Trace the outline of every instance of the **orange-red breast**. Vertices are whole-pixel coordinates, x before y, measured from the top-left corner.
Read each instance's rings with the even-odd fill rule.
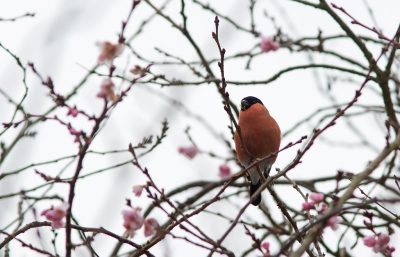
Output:
[[[236,148],[237,156],[239,160],[244,167],[248,167],[252,158],[263,158],[279,150],[281,139],[281,132],[279,126],[275,120],[270,116],[269,112],[263,104],[257,97],[249,96],[242,99],[241,104],[241,109],[239,115],[239,125],[241,130],[241,134],[245,145],[251,156],[248,155],[242,148],[241,142],[237,131],[235,132],[234,137]],[[261,186],[260,177],[255,166],[248,171],[250,178],[250,197]],[[260,163],[259,166],[265,177],[268,178],[270,170],[277,157],[276,155]],[[261,194],[251,203],[254,205],[258,205],[261,201]]]

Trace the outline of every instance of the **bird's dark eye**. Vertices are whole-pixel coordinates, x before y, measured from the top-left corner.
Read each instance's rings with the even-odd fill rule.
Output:
[[[240,106],[242,111],[243,111],[247,110],[249,106],[247,102],[246,104],[241,104]]]
[[[247,110],[250,105],[249,102],[245,101],[247,100],[242,100],[241,103],[240,107],[242,111],[243,111]]]

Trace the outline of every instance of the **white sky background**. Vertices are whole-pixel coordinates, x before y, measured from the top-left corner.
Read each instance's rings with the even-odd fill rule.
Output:
[[[195,180],[218,180],[218,167],[224,161],[210,158],[205,153],[190,161],[178,153],[177,147],[191,145],[184,131],[189,125],[192,137],[201,150],[213,152],[224,157],[230,157],[230,153],[222,141],[215,138],[203,125],[163,99],[147,90],[149,88],[179,101],[193,113],[202,117],[233,144],[228,128],[228,117],[223,108],[220,97],[214,85],[175,87],[144,86],[139,83],[113,112],[105,127],[94,141],[91,149],[98,151],[127,149],[129,143],[136,144],[146,136],[159,134],[164,116],[170,123],[167,139],[150,154],[139,160],[142,165],[148,168],[156,184],[168,192],[178,186]],[[132,1],[78,0],[60,1],[0,1],[0,18],[11,18],[28,12],[37,14],[34,18],[29,17],[13,22],[0,22],[0,43],[19,57],[25,66],[29,60],[44,77],[51,76],[57,93],[68,94],[87,73],[83,67],[91,69],[96,63],[99,52],[95,41],[117,42],[122,20],[126,19]],[[83,227],[103,227],[121,236],[123,232],[121,211],[125,208],[125,198],[131,198],[133,206],[140,206],[145,209],[151,201],[144,196],[134,198],[131,186],[145,183],[146,179],[134,165],[126,165],[78,181],[73,209],[74,214]],[[324,92],[327,88],[326,75],[340,75],[337,71],[319,69],[317,79],[312,70],[302,70],[288,73],[268,85],[248,86],[227,85],[233,103],[238,104],[243,97],[253,95],[261,99],[284,132],[319,108],[330,106],[331,102]],[[348,148],[330,144],[331,140],[348,143],[360,143],[360,139],[348,129],[342,118],[335,127],[330,128],[303,159],[302,163],[289,173],[290,179],[306,179],[335,175],[339,169],[356,173],[362,171],[370,160],[376,157],[377,151],[363,147]],[[341,30],[326,13],[289,1],[272,0],[258,2],[255,9],[257,29],[267,36],[275,35],[273,24],[262,15],[265,9],[289,37],[316,36],[320,28],[327,35],[343,34]],[[9,172],[33,163],[47,161],[77,153],[77,147],[67,129],[51,120],[34,127],[38,133],[35,139],[27,138],[21,140],[0,168],[0,172]],[[189,61],[197,61],[198,57],[186,39],[161,17],[156,17],[132,43],[134,49],[149,60],[162,61],[175,61],[157,52],[155,47]],[[267,79],[283,68],[309,63],[306,53],[295,53],[282,47],[278,52],[267,53],[254,58],[250,70],[244,70],[248,58],[225,62],[226,80],[243,81]],[[189,31],[207,58],[217,58],[219,54],[211,33],[214,29],[214,15],[188,0],[186,10]],[[0,49],[0,88],[18,102],[24,92],[21,69],[4,49]],[[220,40],[228,55],[250,50],[260,40],[237,29],[220,17]],[[31,71],[27,68],[28,97],[23,104],[30,114],[41,114],[53,105],[47,90]],[[400,1],[370,1],[378,25],[386,36],[392,37],[399,23]],[[102,78],[93,75],[69,103],[90,114],[100,114],[103,102],[96,97]],[[378,151],[384,147],[384,115],[356,117],[358,128]],[[44,183],[32,168],[0,181],[0,195],[26,190]],[[174,240],[167,236],[166,240],[150,250],[158,256],[202,256],[209,252],[182,241]],[[211,6],[246,27],[250,28],[249,1],[210,1]],[[130,153],[105,155],[87,155],[82,175],[129,160]],[[213,215],[203,214],[192,219],[216,240],[224,233],[230,223]],[[374,25],[363,0],[343,1],[336,0],[336,4],[343,7],[360,21],[370,26]],[[187,81],[197,81],[196,77],[185,66],[154,66],[150,69],[153,73]],[[223,244],[238,254],[251,247],[251,239],[243,234],[243,226],[239,225]],[[341,104],[350,101],[363,79],[352,76],[359,84],[340,82],[332,85],[332,93]],[[17,215],[17,204],[19,197],[0,199],[0,228],[7,226]],[[141,22],[154,13],[144,1],[135,10],[125,33],[127,39],[136,31]],[[360,52],[347,40],[335,40],[324,45],[367,64]],[[148,64],[139,60],[127,48],[115,62],[117,75],[137,64],[144,66]],[[223,213],[232,218],[248,198],[245,193],[239,202],[223,202],[213,205],[210,210]],[[300,195],[290,187],[279,186],[276,191],[292,207],[300,210],[303,201]],[[282,147],[310,133],[323,114],[283,138]],[[92,245],[101,256],[108,256],[117,241],[98,234]],[[66,117],[67,108],[55,112],[61,119],[71,122],[74,127],[89,132],[93,124],[82,117],[74,118]],[[182,24],[180,1],[172,0],[165,11],[177,24]],[[8,122],[15,108],[0,95],[0,122]],[[294,157],[299,147],[294,147],[280,154],[274,166],[283,169]],[[63,161],[57,164],[35,167],[40,171],[51,176],[56,176],[69,161]],[[359,103],[382,105],[381,100],[370,89],[365,89]],[[19,243],[15,241],[10,244],[11,256],[36,256],[31,250],[21,248]],[[242,219],[261,223],[265,221],[256,208],[249,206]],[[313,54],[315,63],[342,64],[336,58]],[[58,184],[49,194],[68,198],[68,186]],[[40,228],[46,250],[50,250],[52,234],[49,228]],[[375,256],[360,241],[353,251],[358,256]],[[377,38],[373,33],[351,24],[349,19],[339,13],[355,32]],[[264,191],[263,196],[274,216],[280,213],[268,193]],[[9,144],[19,130],[11,128],[0,140]],[[20,237],[40,247],[33,230]],[[59,205],[56,201],[43,201],[36,205],[38,213],[54,204]],[[341,245],[348,247],[354,243],[354,234],[348,233]],[[57,241],[60,250],[64,248],[64,231],[60,229]],[[327,230],[323,236],[337,239],[344,227],[335,233]],[[149,215],[163,222],[166,216],[158,210]],[[71,165],[62,176],[66,178],[72,176],[75,166]],[[140,230],[133,240],[138,243],[146,242]],[[86,249],[80,248],[75,252],[75,256],[88,256]],[[278,248],[273,238],[268,238],[273,254]],[[230,166],[234,172],[240,172],[239,168],[231,161]],[[211,69],[219,76],[218,66],[214,62]],[[386,195],[382,191],[374,190],[372,196]],[[30,196],[40,196],[45,190],[39,190]],[[24,222],[35,220],[31,212]],[[372,53],[377,57],[381,51],[377,47]],[[399,235],[394,235],[391,242],[399,241]],[[102,67],[98,71],[106,74],[108,68]],[[318,189],[323,191],[335,185],[328,185]],[[374,172],[379,177],[382,173],[382,168]],[[159,7],[164,1],[152,1]],[[125,246],[120,254],[131,248]],[[399,209],[391,206],[393,211],[398,213]],[[371,84],[374,89],[379,90],[376,84]],[[400,256],[400,249],[393,255]],[[177,228],[174,233],[183,234]],[[0,250],[0,256],[4,256],[4,250]],[[199,65],[195,67],[205,73]]]

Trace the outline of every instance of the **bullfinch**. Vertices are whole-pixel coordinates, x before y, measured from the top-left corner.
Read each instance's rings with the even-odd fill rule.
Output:
[[[279,126],[273,117],[271,117],[269,112],[261,101],[257,97],[249,96],[242,99],[240,107],[239,120],[238,124],[240,128],[243,141],[250,154],[250,157],[243,149],[238,132],[236,131],[234,135],[234,140],[238,159],[244,167],[248,167],[255,158],[262,158],[278,151],[280,146],[281,138],[281,132]],[[260,177],[256,166],[248,170],[250,177],[250,197],[261,185]],[[259,164],[260,169],[263,173],[265,178],[268,178],[271,168],[277,157],[278,156],[274,156],[265,160]],[[257,206],[261,201],[261,193],[251,204]]]

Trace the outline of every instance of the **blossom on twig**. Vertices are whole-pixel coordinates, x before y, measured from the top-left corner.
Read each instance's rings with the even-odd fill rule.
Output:
[[[306,202],[302,204],[303,211],[304,210],[308,210],[315,209],[320,213],[324,212],[326,210],[327,206],[324,204],[320,205],[320,204],[324,199],[324,195],[325,194],[316,192],[317,193],[311,193],[309,197],[312,202]]]
[[[270,256],[269,252],[270,253],[269,249],[270,245],[269,242],[265,242],[261,244],[261,247],[267,251],[264,255],[265,256]]]
[[[115,85],[114,84],[110,78],[105,78],[102,83],[100,87],[100,91],[97,95],[97,97],[102,98],[107,98],[112,101],[115,102],[119,99],[119,96],[115,94],[114,89],[115,89]]]
[[[387,244],[391,241],[389,235],[382,233],[377,236],[375,235],[368,236],[363,239],[365,245],[372,248],[375,253],[384,252],[385,252],[387,256],[392,256],[392,254],[395,250],[395,247],[391,247]]]
[[[67,116],[72,115],[70,116],[76,117],[78,117],[76,116],[80,113],[79,112],[76,108],[76,106],[72,108],[70,107],[68,107],[68,111]]]
[[[331,227],[332,229],[332,230],[336,231],[339,227],[339,225],[338,224],[342,222],[342,219],[336,215],[332,217],[328,220],[328,222],[327,226]]]
[[[218,174],[221,179],[225,179],[231,177],[231,171],[229,166],[225,164],[219,166],[219,174]]]
[[[261,36],[261,44],[260,44],[262,52],[276,51],[277,50],[280,48],[280,44],[272,39],[268,37],[265,37]]]
[[[311,193],[309,197],[313,202],[318,204],[319,203],[323,201],[324,199],[324,194],[322,193]]]
[[[126,210],[122,211],[122,216],[123,214],[124,221],[123,225],[127,230],[129,237],[133,238],[135,234],[135,231],[141,228],[143,224],[143,218],[141,214],[140,215],[141,208],[138,208],[138,207],[131,210]]]
[[[158,221],[153,218],[149,218],[144,221],[144,235],[147,237],[151,236],[155,234],[157,229],[160,227]]]
[[[138,65],[135,65],[131,70],[130,68],[130,72],[134,74],[135,75],[142,75],[146,73],[147,69],[142,68]]]
[[[96,44],[100,49],[101,52],[98,58],[98,62],[101,64],[104,63],[111,64],[114,58],[121,54],[123,54],[122,53],[124,49],[124,45],[119,43],[115,44],[111,44],[110,42],[106,41],[102,42],[96,42]]]
[[[178,152],[186,156],[187,158],[192,159],[201,151],[195,146],[191,146],[189,147],[180,147],[178,148]]]
[[[133,192],[136,197],[140,197],[142,193],[144,187],[141,185],[137,185],[133,186]]]
[[[304,210],[308,210],[315,209],[314,203],[308,202],[304,202],[302,205],[302,209]]]
[[[63,202],[60,205],[56,207],[51,206],[51,208],[46,210],[42,211],[41,216],[45,216],[46,219],[50,221],[53,229],[58,229],[62,227],[64,227],[65,224],[62,221],[62,220],[67,214],[67,212],[69,208],[69,203]]]
[[[80,131],[77,131],[71,127],[70,129],[69,127],[69,131],[71,135],[79,136],[81,133]]]

